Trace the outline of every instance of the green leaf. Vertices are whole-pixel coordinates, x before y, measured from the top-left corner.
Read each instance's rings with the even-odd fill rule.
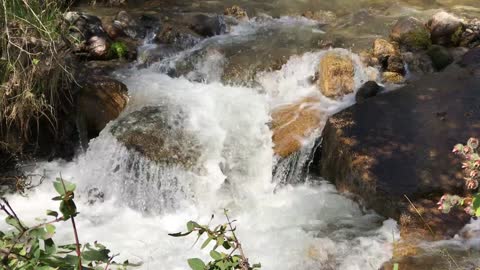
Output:
[[[6,221],[6,223],[20,231],[23,231],[23,228],[19,220],[14,217],[10,216],[7,216]]]
[[[40,61],[39,59],[35,58],[33,59],[32,60],[32,64],[34,65],[38,65]]]
[[[44,240],[45,248],[45,253],[49,255],[51,255],[55,253],[56,251],[56,247],[54,242],[51,238]]]
[[[187,233],[177,232],[179,233],[174,233],[168,234],[169,236],[176,237],[181,237],[186,236],[192,233],[193,232],[185,232]]]
[[[198,224],[192,221],[189,221],[187,224],[187,231],[190,232],[194,230],[194,229]]]
[[[66,181],[59,178],[53,184],[55,189],[57,192],[59,194],[63,196],[64,195],[68,192],[74,192],[76,185],[67,181]],[[63,184],[62,182],[63,180]]]
[[[205,270],[206,266],[204,262],[200,259],[198,258],[192,258],[187,260],[189,265],[192,270]]]
[[[223,244],[223,247],[227,250],[231,248],[231,244],[227,241],[226,240]]]
[[[217,245],[219,246],[223,246],[224,240],[224,239],[223,235],[219,236],[218,236],[216,240],[217,241]]]
[[[66,220],[73,216],[73,218],[76,214],[76,206],[73,200],[66,200],[68,201],[63,201],[60,203],[60,207],[59,209],[63,216],[64,216],[64,220]]]
[[[58,217],[58,212],[51,210],[47,210],[46,213],[48,216],[52,216],[56,218]]]
[[[203,249],[207,246],[209,246],[207,245],[211,242],[212,238],[210,237],[208,237],[204,242],[201,247],[201,249]]]
[[[221,260],[223,258],[221,254],[218,252],[213,250],[211,251],[210,252],[210,256],[215,260]]]
[[[399,270],[399,264],[398,263],[394,263],[393,268],[393,270]]]
[[[100,262],[107,262],[109,259],[110,258],[108,254],[111,252],[107,249],[102,249],[98,250],[92,249],[88,249],[90,250],[83,251],[82,254],[82,258],[87,261]]]

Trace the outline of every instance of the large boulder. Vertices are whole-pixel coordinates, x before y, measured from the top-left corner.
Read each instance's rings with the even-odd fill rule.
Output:
[[[164,105],[162,106],[154,106],[144,107],[139,110],[130,113],[117,120],[112,126],[110,130],[113,135],[128,149],[140,154],[147,159],[158,164],[164,166],[179,166],[185,169],[190,169],[194,168],[201,155],[201,148],[196,137],[185,129],[185,123],[186,115],[178,108]]]
[[[271,126],[273,133],[274,152],[281,157],[286,157],[299,150],[302,146],[302,141],[311,136],[314,131],[319,128],[322,118],[322,114],[315,108],[315,104],[319,102],[317,99],[311,98],[307,98],[296,103],[276,108],[272,113],[272,121]]]
[[[391,39],[397,42],[408,49],[413,50],[425,49],[429,47],[431,43],[430,34],[428,30],[421,21],[413,17],[403,17],[398,19],[391,31],[390,35]]]
[[[356,194],[366,205],[381,214],[401,221],[401,225],[409,228],[417,227],[423,230],[424,226],[411,202],[427,216],[426,221],[438,235],[434,238],[451,237],[469,219],[462,215],[461,222],[449,222],[448,215],[437,210],[435,204],[443,193],[462,193],[464,189],[460,163],[456,156],[451,153],[451,148],[458,142],[464,142],[470,137],[480,135],[480,117],[478,88],[480,79],[472,76],[463,69],[457,68],[445,73],[433,73],[401,89],[383,94],[364,103],[359,103],[331,117],[324,128],[319,173],[325,178],[334,182],[340,191]],[[424,231],[414,236],[424,238],[430,235]]]
[[[431,18],[427,24],[429,30],[431,35],[431,39],[433,43],[446,46],[454,46],[459,44],[464,30],[464,25],[463,20],[449,13],[443,11],[437,13]]]
[[[87,82],[82,87],[77,97],[77,114],[79,118],[79,123],[84,131],[87,133],[85,137],[90,138],[96,137],[105,127],[110,121],[116,119],[124,109],[126,107],[128,100],[128,89],[123,83],[111,78],[100,76],[94,76],[89,78]]]
[[[319,66],[319,76],[318,85],[323,95],[330,98],[337,98],[354,92],[354,78],[355,70],[353,61],[351,57],[347,55],[337,54],[339,53],[329,52],[322,57]]]

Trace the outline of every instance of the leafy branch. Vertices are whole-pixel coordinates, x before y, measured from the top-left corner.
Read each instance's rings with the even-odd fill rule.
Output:
[[[52,199],[60,202],[59,211],[61,215],[57,212],[52,210],[47,210],[47,216],[54,217],[49,222],[45,219],[42,223],[29,227],[22,221],[6,199],[1,197],[0,209],[6,216],[5,222],[12,227],[12,230],[4,232],[0,230],[0,268],[8,270],[53,270],[57,269],[68,270],[108,270],[110,265],[114,265],[126,267],[131,265],[127,261],[122,264],[118,264],[113,260],[116,255],[110,255],[111,251],[99,243],[81,245],[79,241],[78,232],[74,219],[78,214],[76,206],[74,202],[74,193],[76,186],[72,183],[65,181],[60,177],[52,184],[59,195]],[[74,244],[63,245],[57,246],[53,240],[56,230],[54,224],[67,221],[70,220],[72,225],[75,240]]]
[[[210,252],[211,261],[207,263],[198,258],[192,258],[187,261],[192,270],[231,270],[235,269],[244,270],[253,270],[258,269],[262,266],[259,264],[250,265],[249,260],[246,256],[241,244],[235,233],[236,229],[233,224],[236,220],[230,220],[228,214],[228,210],[225,209],[224,212],[227,222],[223,224],[218,225],[212,229],[207,225],[201,225],[194,221],[189,221],[187,224],[187,232],[182,232],[169,234],[170,236],[177,237],[184,237],[197,232],[197,238],[194,245],[198,242],[203,235],[208,236],[201,246],[201,250],[213,243],[215,244]],[[229,253],[216,251],[220,247]]]

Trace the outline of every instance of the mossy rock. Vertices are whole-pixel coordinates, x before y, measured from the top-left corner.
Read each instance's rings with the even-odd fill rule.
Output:
[[[430,38],[430,34],[426,29],[420,28],[413,31],[404,34],[401,38],[401,44],[405,46],[410,49],[419,50],[421,50],[426,49],[430,47],[432,43]]]
[[[427,53],[431,59],[434,67],[437,71],[441,71],[453,62],[453,57],[445,47],[438,45],[434,45],[430,47],[430,48],[427,52]]]

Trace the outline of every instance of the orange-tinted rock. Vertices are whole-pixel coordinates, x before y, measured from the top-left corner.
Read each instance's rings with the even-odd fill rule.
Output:
[[[354,92],[354,73],[355,71],[353,61],[350,56],[333,53],[327,53],[321,60],[319,66],[319,77],[318,84],[323,95],[330,98],[337,98]]]
[[[282,157],[285,157],[295,152],[301,148],[303,139],[311,135],[313,131],[319,127],[322,120],[322,114],[314,107],[318,100],[313,98],[307,98],[294,104],[283,106],[274,110],[272,114],[272,124],[274,148],[274,153]]]

